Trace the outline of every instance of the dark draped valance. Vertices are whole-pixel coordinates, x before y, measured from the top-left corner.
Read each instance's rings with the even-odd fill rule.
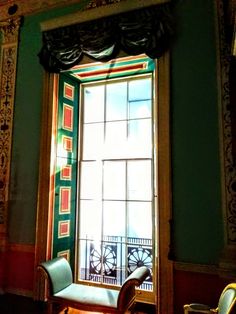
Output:
[[[143,53],[152,58],[158,58],[168,49],[170,38],[172,34],[172,17],[169,3],[160,5],[154,6],[91,21],[55,29],[43,32],[43,45],[39,55],[40,62],[48,72],[58,72],[69,69],[78,64],[85,54],[92,58],[99,61],[107,61],[116,57],[120,50],[125,52],[130,55],[137,55]]]

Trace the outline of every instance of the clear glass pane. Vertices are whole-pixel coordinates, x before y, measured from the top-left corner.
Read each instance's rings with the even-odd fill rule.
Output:
[[[126,167],[125,162],[121,161],[108,161],[104,163],[104,173],[103,177],[104,199],[109,200],[125,200],[126,194],[126,185],[125,180],[126,176],[125,175]]]
[[[151,82],[152,84],[151,78],[142,78],[144,79],[139,79],[130,81],[129,84],[129,101],[138,100],[147,100],[152,98],[152,93]]]
[[[152,207],[151,202],[128,202],[128,237],[131,237],[141,239],[152,239]]]
[[[121,82],[123,83],[119,83],[107,84],[107,88],[106,107],[106,119],[107,121],[116,120],[123,120],[127,118],[127,83],[125,82]]]
[[[103,148],[104,132],[104,124],[102,123],[95,123],[93,124],[86,124],[84,125],[83,136],[83,159],[85,160],[89,160],[98,158],[101,156]]]
[[[104,121],[104,85],[99,85],[97,86],[88,86],[84,88],[84,121],[85,123],[92,122],[99,122]]]
[[[125,208],[125,202],[115,201],[105,201],[104,204],[104,219],[103,217],[104,225],[104,236],[111,236],[109,237],[116,236],[125,236],[126,215]]]
[[[101,282],[106,284],[119,285],[123,282],[129,273],[142,264],[149,263],[150,268],[152,264],[152,202],[153,198],[152,177],[152,78],[143,78],[133,79],[131,78],[113,81],[104,85],[86,86],[84,90],[84,118],[82,152],[83,161],[81,163],[80,181],[81,185],[79,193],[80,197],[79,206],[80,213],[79,218],[80,229],[79,237],[80,279]],[[150,289],[145,286],[146,291]]]
[[[82,162],[81,164],[80,177],[80,187],[81,185],[80,194],[80,198],[83,199],[89,199],[93,200],[97,199],[101,199],[102,191],[102,170],[101,163],[95,162]]]
[[[151,116],[151,100],[146,100],[144,101],[133,101],[129,103],[129,117],[130,119],[143,118],[150,118]]]
[[[127,191],[129,201],[130,200],[136,200],[151,201],[152,199],[152,178],[151,161],[149,160],[146,160],[142,161],[128,161],[127,164],[127,176],[128,186]]]
[[[105,150],[105,154],[106,158],[118,158],[123,157],[124,151],[125,149],[126,151],[127,137],[127,123],[123,121],[119,122],[108,122],[107,121],[106,126],[105,144],[106,144]]]
[[[88,277],[86,274],[88,273],[89,261],[87,252],[89,251],[89,245],[90,245],[88,240],[86,239],[81,239],[79,242],[79,279],[85,280],[83,279],[88,279]]]
[[[129,137],[128,139],[130,155],[131,153],[133,156],[133,158],[138,157],[144,157],[151,158],[152,154],[152,136],[151,129],[152,131],[151,119],[139,119],[137,120],[133,120],[129,121]]]
[[[98,240],[101,239],[101,223],[102,211],[101,202],[99,201],[81,200],[80,203],[80,218],[79,222],[80,226],[80,239],[94,239]]]

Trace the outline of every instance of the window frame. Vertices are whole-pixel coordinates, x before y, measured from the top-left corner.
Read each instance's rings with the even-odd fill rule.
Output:
[[[150,160],[152,164],[152,172],[151,176],[153,177],[152,182],[153,196],[151,200],[152,214],[152,219],[154,220],[152,223],[152,255],[153,259],[152,264],[154,269],[155,267],[156,259],[158,255],[157,248],[155,244],[157,240],[156,235],[154,230],[156,217],[156,207],[155,196],[157,193],[157,188],[155,182],[156,174],[154,174],[155,170],[155,163],[154,156],[158,155],[154,151],[156,145],[154,145],[155,141],[153,134],[154,134],[154,125],[156,124],[156,120],[154,109],[156,106],[156,97],[154,88],[156,84],[155,84],[154,80],[156,76],[156,68],[151,71],[151,72],[135,74],[124,74],[120,73],[119,77],[105,79],[101,79],[83,82],[81,82],[79,87],[80,91],[79,104],[84,101],[82,92],[83,88],[90,86],[97,86],[105,84],[109,85],[115,82],[129,82],[144,78],[149,78],[152,82],[151,86],[152,102],[152,113],[151,117],[152,125],[152,131],[151,136],[153,137],[151,141],[152,143],[152,156],[150,157],[131,158],[127,157],[127,159],[122,157],[120,160],[128,162],[129,161],[133,161],[141,159]],[[83,115],[84,107],[82,104],[79,108],[79,130],[78,141],[80,144],[78,150],[79,150],[78,157],[78,182],[77,186],[81,186],[80,180],[81,162],[83,162],[83,158],[79,155],[82,154],[83,130]],[[87,285],[92,284],[96,285],[96,282],[91,282],[85,279],[79,279],[79,238],[79,225],[77,225],[78,231],[77,229],[76,246],[75,250],[78,250],[75,254],[76,258],[74,259],[76,260],[75,265],[77,265],[75,269],[75,281]],[[139,301],[155,303],[156,278],[152,279],[153,287],[152,291],[148,290],[140,290],[138,297]],[[102,283],[103,287],[108,287],[112,289],[119,289],[119,286]],[[110,161],[115,160],[112,158],[108,158],[104,158],[99,161]],[[86,71],[91,65],[91,71],[95,63],[87,64]],[[118,63],[124,61],[123,59],[125,59],[127,63],[126,57],[121,59],[117,58]],[[79,221],[79,211],[77,207],[77,216],[76,220]],[[80,194],[77,197],[77,205],[80,200]],[[136,59],[129,56],[128,59],[134,60]],[[145,55],[141,55],[141,59],[146,57]],[[114,159],[118,161],[120,157]],[[127,198],[125,202],[128,202]],[[139,61],[139,56],[137,58]]]
[[[155,229],[157,242],[159,245],[155,248],[159,253],[155,263],[159,271],[154,270],[153,275],[157,284],[155,295],[156,313],[160,314],[165,313],[169,314],[173,313],[173,263],[168,257],[171,244],[170,226],[171,218],[171,181],[170,136],[169,109],[169,53],[165,53],[163,57],[156,61],[156,65],[155,90],[157,106],[155,106],[154,114],[158,117],[156,126],[154,124],[154,132],[156,139],[155,156],[157,167],[158,193],[159,197],[155,199],[158,211],[155,223],[156,227]],[[58,81],[59,75],[44,72],[44,90],[42,118],[41,143],[39,173],[38,197],[37,216],[36,239],[36,256],[35,261],[36,265],[40,262],[50,258],[50,246],[51,236],[49,231],[51,224],[52,210],[49,206],[52,194],[50,178],[53,170],[52,158],[52,154],[55,149],[55,139],[53,135],[55,131],[53,122],[56,118],[55,114],[56,95],[55,91],[58,87]],[[43,281],[38,279],[35,283],[35,295],[39,298],[44,294]]]

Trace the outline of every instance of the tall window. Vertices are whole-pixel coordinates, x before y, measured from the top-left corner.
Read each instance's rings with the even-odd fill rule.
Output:
[[[135,268],[145,265],[152,269],[153,259],[153,242],[154,189],[153,180],[154,176],[153,153],[153,82],[152,73],[142,75],[138,75],[99,82],[81,84],[81,105],[79,165],[79,182],[78,187],[79,203],[79,234],[78,249],[79,255],[78,264],[79,270],[78,274],[79,280],[88,280],[108,284],[121,285],[127,276],[133,272]],[[146,290],[152,290],[152,283],[150,279],[141,286]]]
[[[48,76],[46,81],[47,91],[42,123],[43,127],[42,148],[40,171],[36,249],[36,260],[43,260],[62,255],[69,260],[75,275],[74,279],[85,284],[104,285],[118,289],[128,275],[137,267],[145,265],[151,269],[152,277],[146,280],[139,291],[138,300],[156,303],[158,313],[172,313],[172,262],[168,260],[170,240],[169,223],[171,216],[169,129],[168,68],[168,57],[156,61],[142,55],[134,57],[125,57],[105,63],[82,64],[59,75]]]

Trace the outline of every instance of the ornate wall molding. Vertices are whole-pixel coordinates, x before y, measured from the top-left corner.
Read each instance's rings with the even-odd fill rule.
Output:
[[[18,37],[21,20],[22,18],[18,17],[13,19],[9,19],[0,23],[1,40],[0,61],[0,74],[1,72],[0,81],[0,233],[6,233],[6,229],[8,205],[9,184],[10,174],[11,151],[12,139],[13,114],[14,110],[15,88],[17,59],[18,41]]]
[[[221,273],[227,276],[232,273],[236,273],[236,165],[233,156],[233,144],[232,125],[231,106],[234,105],[230,103],[230,84],[229,77],[231,56],[231,45],[226,41],[225,24],[226,13],[223,0],[218,0],[217,3],[218,16],[219,52],[219,74],[220,78],[219,87],[219,107],[221,118],[222,138],[221,136],[222,145],[221,143],[222,155],[222,194],[223,202],[222,202],[224,218],[224,248],[219,263]]]
[[[236,169],[233,158],[232,149],[232,123],[230,107],[229,75],[231,52],[230,46],[227,42],[225,38],[225,14],[222,0],[218,0],[219,33],[220,58],[221,84],[221,104],[222,116],[223,138],[224,161],[225,184],[225,194],[226,204],[225,202],[226,210],[225,214],[226,222],[226,244],[232,245],[236,245]]]
[[[12,0],[3,0],[0,4],[0,21],[9,18],[13,14],[17,13],[18,16],[24,16],[33,14],[51,9],[57,7],[61,7],[72,4],[77,3],[75,4],[81,3],[81,8],[85,7],[87,9],[95,8],[104,5],[112,4],[118,2],[126,0],[79,0],[81,1],[75,0],[43,0],[45,1],[37,0],[22,0],[17,2]]]
[[[43,1],[39,0],[24,0],[18,1],[17,2],[17,6],[13,3],[17,1],[8,1],[4,1],[0,7],[0,21],[3,20],[10,18],[12,13],[11,8],[15,7],[16,12],[18,16],[22,16],[34,14],[38,12],[40,12],[53,8],[61,6],[64,6],[69,4],[78,3],[78,0],[47,0]],[[89,0],[79,0],[82,2],[87,1],[85,2],[89,2]]]

